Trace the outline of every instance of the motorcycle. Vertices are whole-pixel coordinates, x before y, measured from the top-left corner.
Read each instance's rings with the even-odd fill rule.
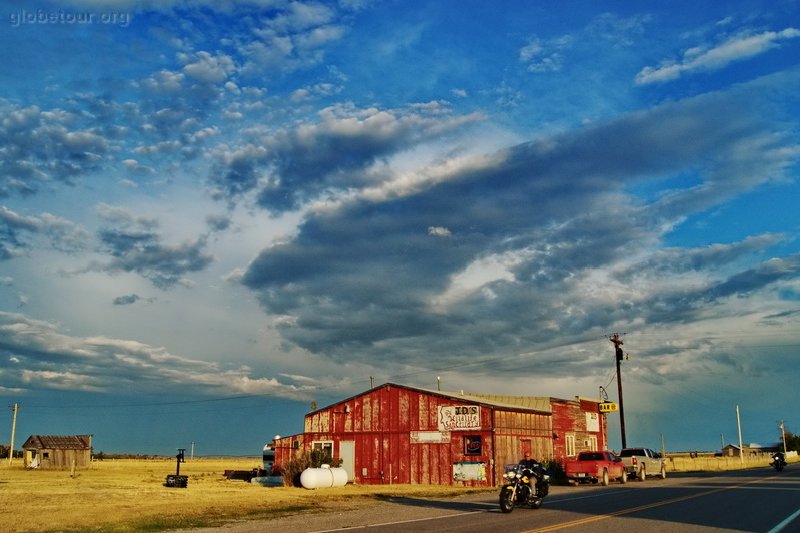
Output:
[[[541,464],[537,463],[533,469],[525,468],[521,465],[507,465],[503,476],[505,480],[500,490],[499,499],[500,508],[503,513],[511,513],[515,506],[525,505],[534,509],[540,508],[544,498],[549,493],[550,475]]]
[[[786,465],[785,459],[782,453],[777,453],[772,456],[773,461],[769,464],[774,467],[777,472],[781,472]]]

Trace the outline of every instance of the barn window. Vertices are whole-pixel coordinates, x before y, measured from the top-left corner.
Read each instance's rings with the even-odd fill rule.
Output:
[[[328,462],[332,461],[333,457],[333,441],[313,441],[312,444],[312,452],[314,451],[321,452],[323,456],[323,461]]]
[[[44,459],[49,459],[49,452],[42,452],[43,458]]]
[[[576,456],[575,435],[570,433],[565,435],[565,450],[567,456]]]
[[[464,455],[481,455],[482,451],[482,440],[480,435],[473,435],[469,436],[464,436]]]

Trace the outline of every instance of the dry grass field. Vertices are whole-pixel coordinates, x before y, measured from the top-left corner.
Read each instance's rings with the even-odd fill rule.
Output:
[[[273,517],[298,512],[324,512],[366,505],[386,495],[400,495],[421,497],[457,495],[474,489],[411,485],[377,486],[350,486],[312,490],[284,487],[266,487],[224,478],[224,470],[248,470],[260,466],[260,458],[233,458],[210,459],[191,459],[181,465],[181,474],[189,476],[188,488],[168,488],[164,486],[166,475],[175,473],[175,460],[109,460],[93,462],[91,469],[77,470],[73,476],[69,470],[25,470],[19,460],[9,467],[5,460],[0,461],[0,533],[110,532],[155,532],[173,529],[220,525],[234,521]],[[738,459],[704,457],[694,458],[672,458],[668,463],[670,471],[726,470],[743,467]],[[769,458],[753,458],[743,466],[751,468],[767,467]]]
[[[0,464],[0,533],[86,532],[154,532],[172,529],[219,525],[245,519],[266,518],[294,512],[321,512],[332,505],[348,507],[356,501],[371,500],[390,493],[417,496],[452,495],[462,493],[469,489],[427,486],[351,486],[313,490],[284,487],[264,487],[223,477],[225,470],[248,470],[260,466],[260,458],[208,459],[190,459],[182,464],[180,473],[189,477],[188,488],[168,488],[164,486],[166,474],[175,474],[175,460],[109,460],[93,462],[91,469],[77,470],[72,477],[70,470],[25,470],[19,460],[9,467],[4,459]]]

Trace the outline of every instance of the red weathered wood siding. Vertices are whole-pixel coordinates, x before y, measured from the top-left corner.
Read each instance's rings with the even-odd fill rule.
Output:
[[[491,409],[480,405],[481,429],[451,430],[445,442],[427,442],[412,438],[416,433],[447,435],[439,430],[438,412],[440,406],[474,405],[474,402],[464,402],[397,386],[387,385],[306,415],[303,434],[304,448],[308,450],[314,441],[333,441],[333,455],[339,458],[341,441],[353,441],[355,450],[353,470],[354,482],[369,484],[402,484],[491,485],[493,480],[490,474],[492,452]],[[454,462],[485,463],[487,480],[453,480]],[[281,439],[276,445],[276,463],[284,462],[293,456],[285,439]],[[482,442],[481,453],[477,455],[467,455],[466,436],[479,436]]]
[[[591,444],[593,439],[597,441],[596,449],[605,450],[607,446],[607,422],[604,414],[599,413],[598,400],[579,399],[573,400],[567,400],[551,399],[553,429],[554,459],[563,464],[568,457],[573,457],[574,454],[568,455],[566,446],[567,438],[570,434],[574,438],[575,446],[575,453],[593,448]],[[597,420],[597,431],[591,430],[587,426],[587,416]]]
[[[505,465],[519,462],[525,451],[531,451],[532,457],[540,461],[545,461],[553,458],[551,423],[551,416],[546,413],[518,412],[506,410],[495,409],[494,413],[495,441],[495,464],[494,473],[495,479],[499,480],[503,473]]]
[[[491,486],[500,482],[504,465],[518,462],[525,449],[530,449],[534,457],[543,461],[561,457],[564,443],[558,436],[561,432],[569,430],[582,435],[586,433],[585,409],[597,409],[597,402],[584,405],[578,401],[552,400],[553,413],[523,408],[499,407],[497,403],[482,402],[474,397],[461,397],[391,384],[387,384],[305,415],[304,434],[280,439],[275,442],[277,465],[283,464],[299,452],[310,450],[315,441],[332,442],[334,458],[342,458],[342,442],[352,442],[352,482],[364,484],[426,484]],[[439,426],[439,408],[448,406],[477,407],[480,419],[480,428],[443,430]],[[467,469],[484,467],[484,479],[454,479],[454,465]],[[467,453],[467,436],[471,441],[480,438],[480,453]]]

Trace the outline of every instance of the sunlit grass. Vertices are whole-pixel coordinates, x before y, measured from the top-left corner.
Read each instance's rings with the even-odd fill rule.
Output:
[[[446,497],[469,492],[492,492],[493,488],[472,489],[457,487],[418,485],[352,485],[314,490],[288,487],[266,487],[224,478],[224,470],[250,470],[260,465],[260,458],[191,459],[181,465],[181,474],[189,476],[188,488],[168,488],[164,486],[166,475],[175,473],[176,460],[109,460],[94,462],[90,469],[76,471],[74,476],[67,470],[24,470],[19,459],[11,466],[0,460],[0,533],[76,533],[91,532],[126,533],[157,532],[171,529],[213,526],[236,521],[275,517],[301,512],[327,512],[333,508],[340,511],[370,504],[390,496],[425,497]],[[676,458],[667,462],[671,471],[721,470],[742,468],[738,459],[703,457],[698,459]],[[767,467],[768,458],[747,461],[746,467]]]
[[[221,459],[194,459],[182,464],[180,473],[189,477],[188,488],[168,488],[164,486],[166,474],[175,474],[176,460],[109,460],[94,462],[90,469],[76,470],[74,477],[69,470],[25,470],[19,461],[9,467],[3,460],[0,464],[0,531],[9,533],[80,532],[156,532],[170,529],[212,526],[234,521],[274,517],[300,512],[325,512],[325,506],[334,505],[343,509],[388,495],[425,496],[445,496],[468,492],[470,489],[434,486],[407,485],[381,486],[349,486],[314,490],[288,487],[266,487],[224,478],[224,470],[249,470],[259,466],[260,459],[225,458]]]

